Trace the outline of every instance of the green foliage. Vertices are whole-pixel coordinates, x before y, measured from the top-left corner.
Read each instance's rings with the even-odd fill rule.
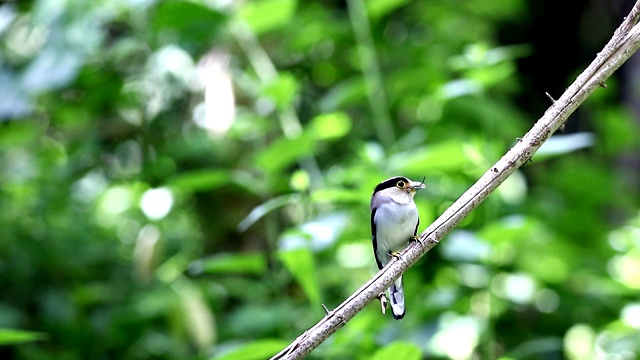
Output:
[[[252,29],[255,34],[259,35],[276,29],[285,27],[286,25],[294,15],[296,4],[296,0],[261,0],[253,2],[247,4],[239,11],[239,15]]]
[[[58,2],[38,1],[0,3],[0,320],[0,355],[17,359],[265,359],[279,351],[323,316],[322,304],[333,309],[375,273],[370,236],[369,200],[373,187],[384,178],[400,174],[425,181],[427,188],[416,196],[423,229],[488,169],[545,110],[530,111],[522,99],[542,97],[530,85],[520,63],[539,51],[534,45],[501,43],[501,28],[526,20],[535,9],[534,1],[462,1],[351,0],[344,3],[267,0],[239,2],[211,1],[156,1]],[[515,359],[625,357],[639,352],[640,222],[637,168],[640,134],[632,110],[619,101],[625,88],[612,78],[569,123],[575,129],[553,137],[528,164],[505,183],[405,277],[407,315],[401,322],[381,313],[377,302],[369,306],[308,356],[313,359],[511,358]]]
[[[242,253],[238,254],[220,254],[207,258],[205,258],[192,262],[192,267],[197,268],[197,272],[216,274],[233,273],[241,273],[261,275],[265,273],[267,269],[266,258],[260,253]]]
[[[310,136],[305,134],[294,138],[282,138],[275,141],[256,155],[255,163],[257,167],[268,173],[279,174],[287,167],[292,165],[297,161],[313,153],[315,146],[315,140]]]
[[[411,359],[418,360],[422,358],[420,349],[415,345],[411,343],[399,341],[396,341],[381,349],[377,351],[373,354],[372,359],[377,360],[382,360],[392,358],[397,358],[410,360]]]
[[[44,338],[43,334],[39,333],[12,329],[0,329],[0,345],[4,346],[9,345],[25,343],[40,340]]]
[[[224,355],[210,358],[212,360],[258,360],[268,358],[288,345],[286,341],[274,339],[263,339],[261,340],[253,341],[242,345]]]
[[[282,262],[284,266],[293,276],[300,285],[311,304],[316,304],[321,303],[320,289],[317,276],[316,275],[316,265],[313,258],[313,253],[307,248],[299,248],[291,250],[280,250],[278,254],[278,259]]]

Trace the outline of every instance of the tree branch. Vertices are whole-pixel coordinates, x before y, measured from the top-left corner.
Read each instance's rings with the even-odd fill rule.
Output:
[[[560,127],[582,102],[599,87],[604,86],[604,81],[627,60],[640,46],[640,27],[637,23],[640,16],[640,0],[638,0],[629,14],[608,43],[589,66],[549,108],[527,133],[470,188],[419,236],[419,241],[412,242],[394,259],[363,286],[311,328],[301,335],[271,359],[301,359],[332,334],[342,327],[380,293],[438,243],[450,231],[458,224],[493,191],[517,169],[528,161],[544,142]]]

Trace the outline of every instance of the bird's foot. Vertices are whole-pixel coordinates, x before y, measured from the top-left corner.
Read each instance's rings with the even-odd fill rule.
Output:
[[[388,300],[386,294],[383,292],[376,297],[379,299],[381,306],[381,310],[384,315],[388,306]]]
[[[422,240],[420,235],[416,235],[411,237],[409,242],[412,243],[416,242],[420,244],[422,246],[424,246],[423,240]]]
[[[388,254],[389,257],[392,258],[397,258],[401,260],[402,258],[400,252],[392,251],[391,250]]]

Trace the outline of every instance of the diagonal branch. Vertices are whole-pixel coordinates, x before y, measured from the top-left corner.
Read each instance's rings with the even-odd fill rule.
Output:
[[[629,14],[608,43],[586,70],[581,73],[558,100],[554,102],[534,125],[530,131],[499,160],[470,188],[419,236],[419,241],[412,242],[404,249],[399,257],[394,259],[363,286],[311,328],[301,335],[272,359],[299,359],[305,356],[332,334],[344,325],[396,279],[432,248],[450,231],[458,224],[493,191],[517,169],[528,161],[544,142],[560,127],[582,102],[599,87],[604,86],[604,81],[627,60],[640,46],[640,27],[637,23],[640,16],[640,0],[638,0]]]

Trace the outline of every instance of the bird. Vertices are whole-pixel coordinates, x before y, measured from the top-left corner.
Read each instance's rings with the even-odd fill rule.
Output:
[[[414,196],[419,189],[425,188],[424,178],[422,182],[413,181],[403,176],[396,176],[383,181],[376,186],[373,192],[370,205],[371,213],[371,226],[373,250],[377,265],[380,270],[389,263],[393,256],[398,256],[398,252],[406,246],[411,239],[415,239],[419,223],[419,217],[418,210],[414,201]],[[402,282],[402,275],[388,288],[392,314],[395,319],[401,319],[405,316],[404,293]],[[383,313],[386,306],[383,302]],[[384,297],[384,293],[379,296]]]

